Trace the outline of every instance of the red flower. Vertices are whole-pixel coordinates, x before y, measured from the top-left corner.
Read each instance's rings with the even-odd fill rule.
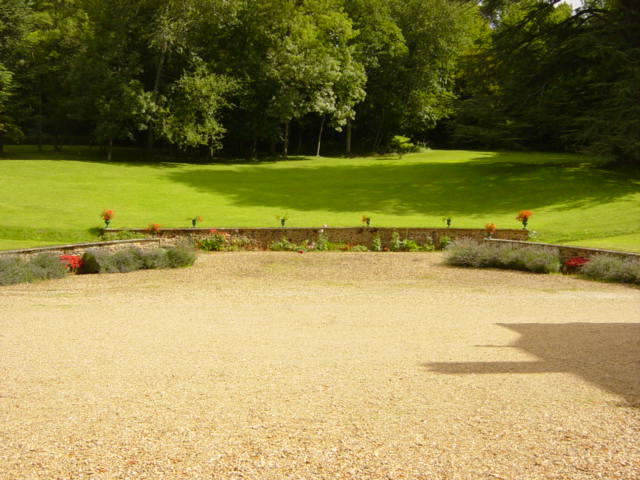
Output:
[[[114,212],[111,210],[105,210],[101,213],[100,217],[105,221],[109,221],[115,217]]]
[[[68,271],[73,272],[77,271],[81,267],[83,262],[81,257],[77,255],[60,255],[59,258],[61,262],[65,265]]]
[[[564,265],[568,267],[581,267],[585,265],[585,264],[589,262],[589,259],[584,257],[572,257],[565,261]]]
[[[160,224],[156,223],[150,223],[148,227],[148,231],[153,233],[157,233],[160,229]]]
[[[527,210],[523,210],[519,212],[516,218],[516,219],[520,221],[524,220],[528,220],[533,214],[533,213]]]

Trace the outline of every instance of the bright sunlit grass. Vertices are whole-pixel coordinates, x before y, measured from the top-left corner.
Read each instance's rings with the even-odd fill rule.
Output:
[[[202,227],[278,226],[275,215],[288,214],[287,226],[359,226],[362,214],[370,215],[374,226],[443,226],[441,217],[451,215],[454,227],[480,227],[491,221],[501,228],[520,228],[515,216],[520,209],[534,211],[529,226],[541,241],[570,243],[622,249],[640,250],[640,176],[632,173],[600,169],[596,158],[566,154],[453,151],[430,151],[403,157],[331,158],[300,157],[284,161],[204,164],[142,161],[143,153],[134,150],[118,151],[112,163],[103,162],[97,150],[70,147],[61,153],[39,152],[30,147],[9,147],[0,164],[0,248],[89,240],[94,238],[88,229],[103,225],[99,215],[104,208],[113,209],[116,215],[111,226],[144,228],[151,222],[167,227],[189,227],[192,216],[203,216]]]

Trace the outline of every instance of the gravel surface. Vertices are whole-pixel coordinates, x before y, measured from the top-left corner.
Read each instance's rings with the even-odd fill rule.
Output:
[[[202,255],[192,269],[93,276],[73,276],[62,280],[0,288],[0,479],[460,479],[640,479],[640,289],[559,276],[483,270],[462,270],[443,266],[441,254],[396,254],[240,252]]]

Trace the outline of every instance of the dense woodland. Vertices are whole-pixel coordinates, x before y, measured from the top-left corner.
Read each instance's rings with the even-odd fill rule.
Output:
[[[255,156],[332,153],[345,154],[386,151],[393,135],[406,135],[416,143],[434,146],[595,152],[623,162],[640,163],[640,3],[635,0],[588,0],[576,11],[557,0],[207,0],[1,0],[0,5],[0,145],[14,143],[54,144],[57,148],[77,143],[103,145],[110,159],[113,144],[143,146],[149,156],[160,150],[193,155]]]

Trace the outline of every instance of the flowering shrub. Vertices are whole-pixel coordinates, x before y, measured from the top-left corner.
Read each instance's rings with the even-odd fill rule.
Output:
[[[572,257],[565,261],[564,264],[567,267],[571,267],[576,268],[584,266],[585,264],[589,262],[589,259],[584,257]]]
[[[493,223],[487,223],[485,226],[485,230],[488,236],[491,237],[496,232],[497,228],[495,224]]]
[[[371,222],[371,218],[369,216],[363,215],[362,214],[361,221],[365,226],[369,227]]]
[[[69,272],[77,272],[81,268],[82,264],[82,257],[78,255],[60,255],[59,258],[62,263],[66,267]]]
[[[203,221],[201,216],[197,216],[191,219],[192,227],[196,227],[196,224]]]
[[[114,217],[115,216],[113,211],[111,210],[103,210],[103,211],[100,216],[103,220],[105,223],[105,228],[108,228],[111,221]]]
[[[526,229],[527,227],[528,222],[529,218],[533,215],[533,213],[527,210],[523,210],[518,213],[516,220],[520,221],[523,225],[523,229]]]
[[[156,234],[159,232],[160,228],[160,224],[156,223],[152,223],[148,225],[147,231],[152,234]]]

